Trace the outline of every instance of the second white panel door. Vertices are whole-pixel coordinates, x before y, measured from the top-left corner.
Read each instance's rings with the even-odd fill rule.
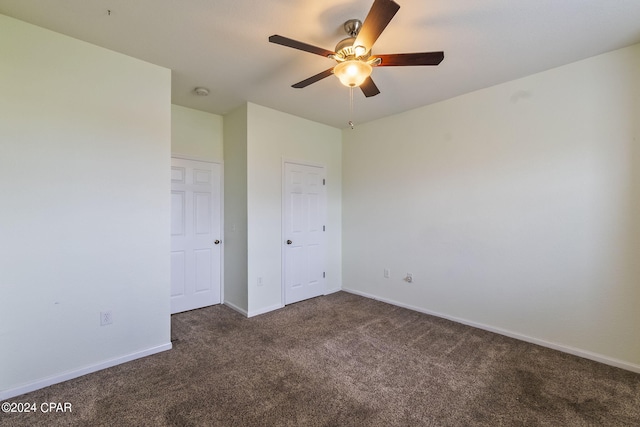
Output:
[[[324,294],[325,290],[326,252],[325,236],[326,200],[325,172],[323,167],[285,162],[284,167],[284,217],[283,221],[284,231],[284,241],[283,260],[285,305]]]

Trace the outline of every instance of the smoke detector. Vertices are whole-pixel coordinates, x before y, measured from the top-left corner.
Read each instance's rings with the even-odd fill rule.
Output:
[[[197,87],[194,89],[194,93],[199,96],[208,96],[209,94],[209,90],[205,88],[201,87]]]

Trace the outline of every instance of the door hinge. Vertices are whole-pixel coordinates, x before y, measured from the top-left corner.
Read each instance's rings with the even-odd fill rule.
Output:
[[[324,178],[323,181],[323,185],[326,185],[326,182]]]
[[[323,278],[326,278],[326,274],[327,273],[323,272]]]
[[[323,224],[323,231],[326,231],[326,228]]]

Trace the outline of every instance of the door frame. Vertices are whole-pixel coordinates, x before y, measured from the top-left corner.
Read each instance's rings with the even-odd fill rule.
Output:
[[[215,161],[202,157],[187,155],[176,153],[171,153],[170,160],[174,158],[178,159],[196,161],[220,165],[220,238],[221,242],[220,259],[220,304],[224,304],[224,250],[224,170],[224,163],[221,161]],[[171,298],[171,287],[169,287],[169,301]],[[171,188],[169,188],[169,198],[171,195]],[[169,168],[169,174],[171,171],[171,164]],[[169,176],[169,184],[171,184],[171,180]],[[169,236],[171,232],[169,229]]]
[[[285,307],[286,295],[286,285],[285,248],[284,244],[286,231],[285,219],[286,199],[286,175],[285,164],[290,163],[304,166],[317,167],[322,168],[324,173],[324,179],[326,179],[327,171],[327,167],[325,164],[303,160],[288,158],[283,157],[281,163],[281,238],[280,242],[281,250],[281,307]],[[327,236],[325,232],[323,240],[325,260],[325,268],[327,267],[326,263],[328,260],[328,251]],[[328,188],[325,183],[325,223],[328,219]],[[327,288],[325,279],[323,295],[326,295]]]

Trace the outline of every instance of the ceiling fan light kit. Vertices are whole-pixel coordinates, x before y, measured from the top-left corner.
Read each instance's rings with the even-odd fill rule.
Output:
[[[372,50],[373,45],[399,9],[399,5],[392,0],[375,0],[364,22],[357,19],[348,20],[344,24],[344,28],[349,37],[342,40],[337,44],[334,52],[278,35],[273,35],[268,38],[270,42],[297,49],[329,58],[338,62],[334,67],[317,74],[293,85],[294,88],[302,88],[335,74],[343,85],[351,88],[359,86],[366,97],[376,96],[380,92],[370,76],[374,67],[383,66],[400,66],[437,65],[445,58],[442,51],[413,53],[373,55]]]
[[[372,71],[372,66],[365,62],[358,60],[349,60],[339,63],[334,67],[333,72],[338,78],[342,84],[348,87],[357,87],[364,83],[364,82],[370,75]]]

